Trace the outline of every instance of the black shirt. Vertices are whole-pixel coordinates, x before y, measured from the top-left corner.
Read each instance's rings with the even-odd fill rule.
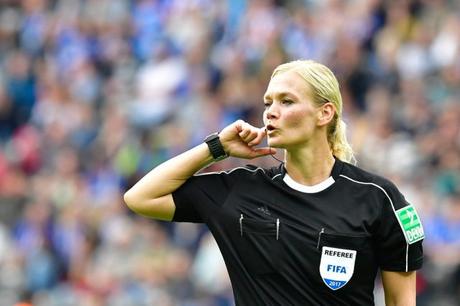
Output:
[[[320,184],[310,187],[298,184],[289,177],[283,165],[268,170],[249,165],[218,173],[199,174],[192,177],[173,194],[176,209],[173,221],[205,222],[215,238],[224,258],[232,285],[237,306],[274,305],[374,305],[373,294],[374,282],[378,268],[390,271],[411,271],[421,267],[423,259],[422,243],[423,231],[412,205],[408,203],[394,185],[388,180],[336,159],[330,178]]]

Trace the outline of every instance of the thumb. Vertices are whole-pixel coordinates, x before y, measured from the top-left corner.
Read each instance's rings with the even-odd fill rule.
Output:
[[[267,147],[263,147],[259,148],[255,148],[252,150],[252,154],[251,154],[254,158],[268,155],[272,155],[276,154],[276,150],[275,148]]]

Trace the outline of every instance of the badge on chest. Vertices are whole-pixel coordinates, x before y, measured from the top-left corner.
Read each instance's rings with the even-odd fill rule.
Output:
[[[335,290],[342,288],[351,278],[353,274],[354,270],[356,255],[356,251],[354,250],[345,249],[323,246],[320,264],[320,274],[324,282],[330,289]]]

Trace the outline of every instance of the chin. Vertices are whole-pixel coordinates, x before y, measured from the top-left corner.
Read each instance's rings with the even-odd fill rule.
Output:
[[[284,148],[284,144],[279,141],[273,140],[268,140],[267,143],[269,147],[274,148]]]

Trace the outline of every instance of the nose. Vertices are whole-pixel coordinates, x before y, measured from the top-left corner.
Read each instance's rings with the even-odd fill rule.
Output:
[[[279,117],[279,113],[276,107],[273,102],[265,111],[265,115],[266,119],[272,119],[277,118]]]

